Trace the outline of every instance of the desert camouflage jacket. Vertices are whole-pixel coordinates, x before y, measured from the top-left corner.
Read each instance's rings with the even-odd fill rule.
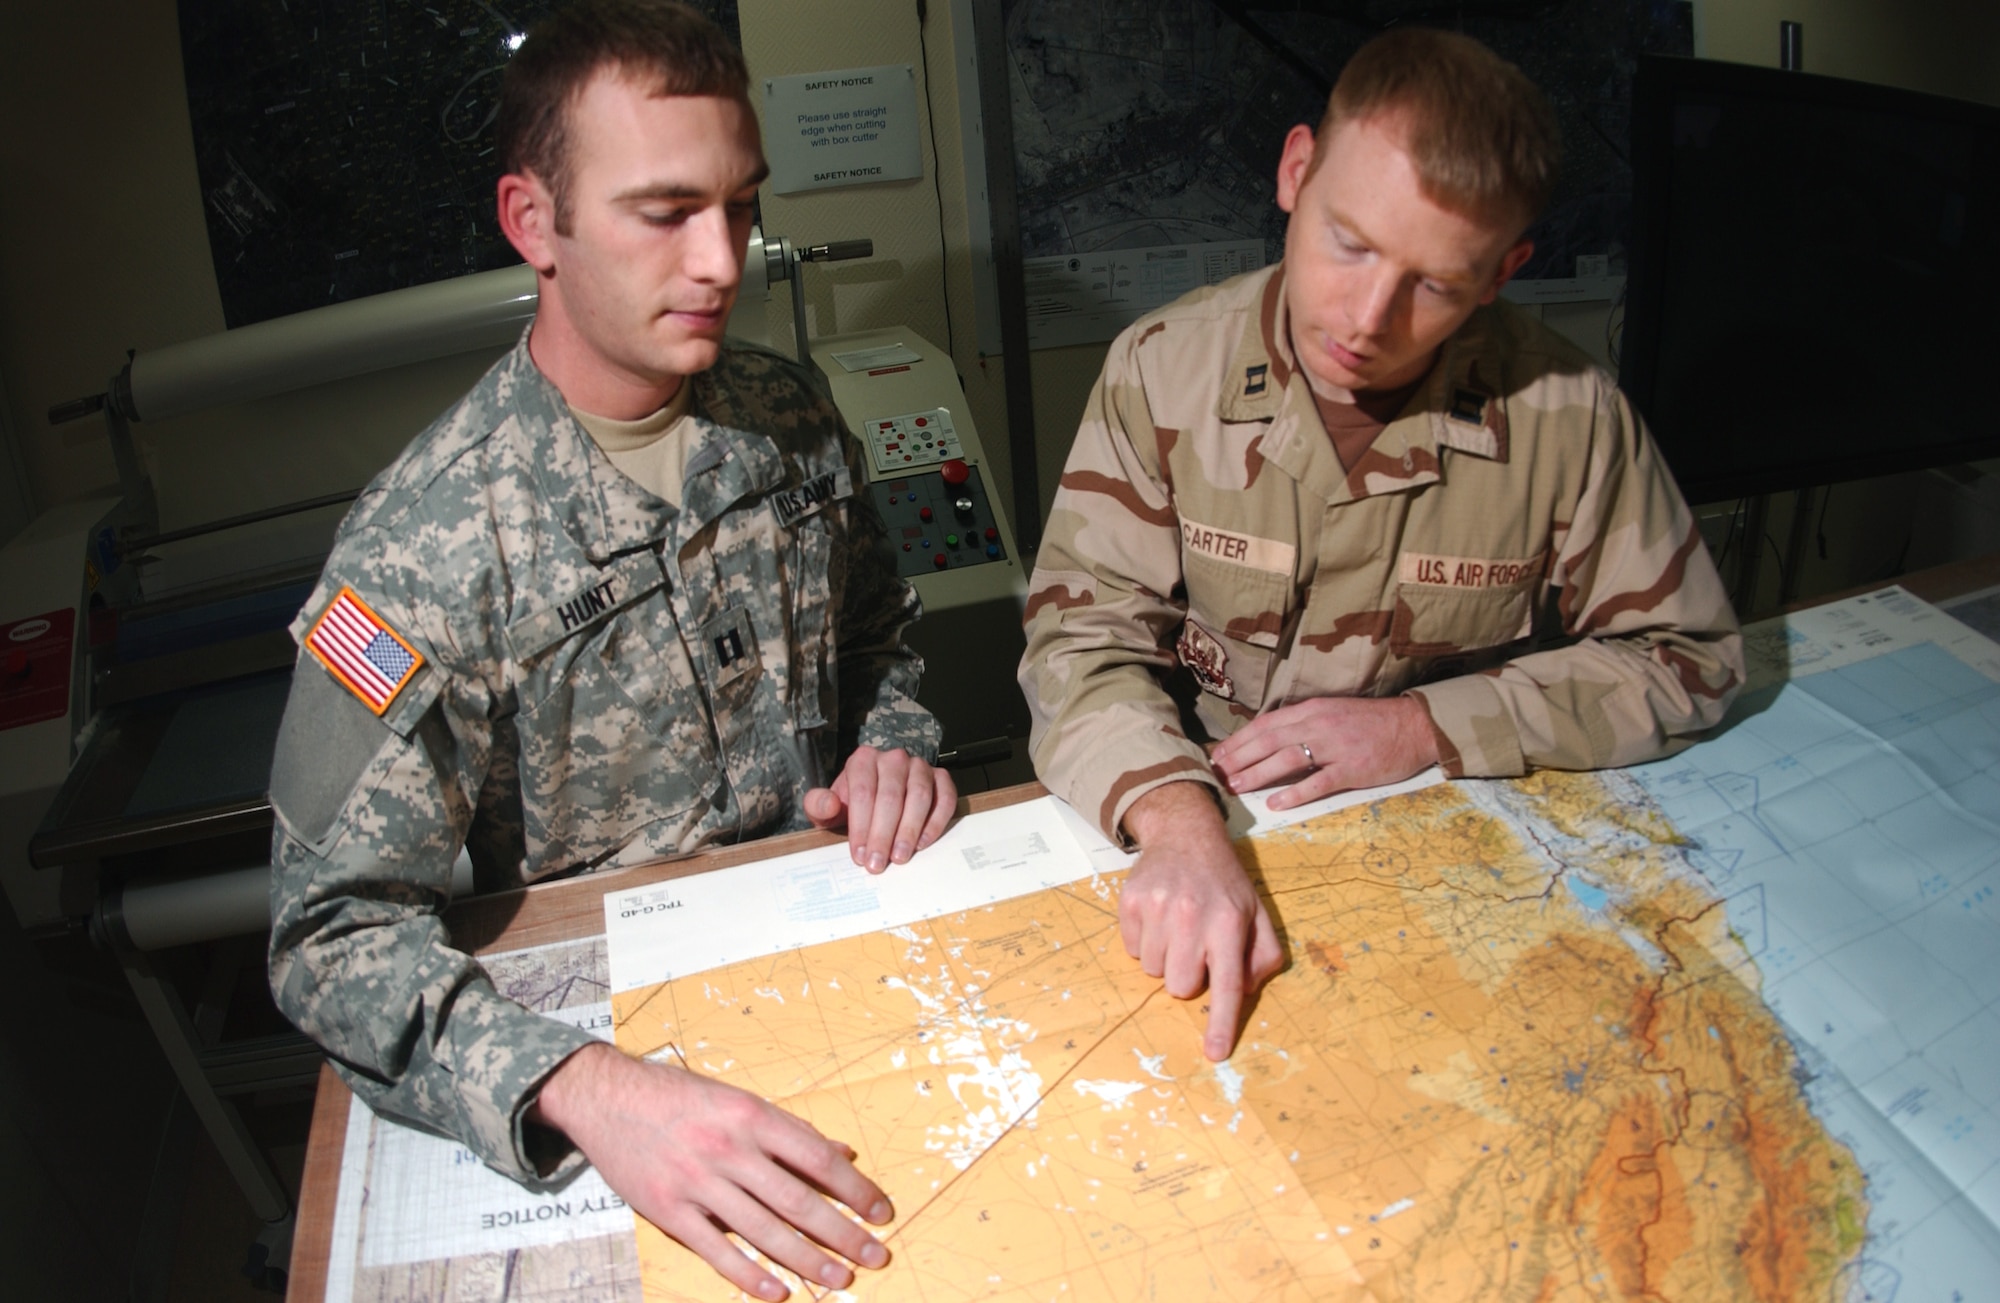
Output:
[[[1513,776],[1534,765],[1578,770],[1657,758],[1718,721],[1744,674],[1738,625],[1691,516],[1638,418],[1609,376],[1549,329],[1503,302],[1479,309],[1445,345],[1428,379],[1350,471],[1343,469],[1289,345],[1281,265],[1188,296],[1140,320],[1113,343],[1064,471],[1031,583],[1021,678],[1033,717],[1033,755],[1042,781],[1117,839],[1126,809],[1152,787],[1183,778],[1216,785],[1199,743],[1225,736],[1260,712],[1316,696],[1417,694],[1428,709],[1446,771],[1455,776]]]
[[[858,446],[789,360],[733,348],[692,384],[705,435],[690,453],[679,511],[616,471],[533,364],[524,340],[369,486],[345,521],[319,585],[292,629],[302,648],[273,768],[274,862],[270,980],[281,1009],[326,1048],[344,1078],[375,1110],[456,1137],[498,1170],[530,1184],[576,1163],[522,1118],[543,1077],[589,1038],[500,996],[476,961],[454,949],[439,918],[462,843],[483,885],[517,885],[564,871],[635,862],[807,826],[799,800],[861,742],[934,758],[938,727],[915,700],[921,664],[899,641],[919,605],[885,553],[879,521],[856,493]]]

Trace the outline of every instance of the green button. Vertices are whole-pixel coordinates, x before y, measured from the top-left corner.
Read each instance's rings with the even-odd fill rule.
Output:
[[[958,536],[955,534],[947,534],[946,539],[947,546],[956,548],[959,544]]]

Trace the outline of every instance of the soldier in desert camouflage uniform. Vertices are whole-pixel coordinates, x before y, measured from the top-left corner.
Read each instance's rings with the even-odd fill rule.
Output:
[[[881,1245],[824,1200],[826,1193],[878,1223],[891,1209],[845,1148],[761,1100],[681,1070],[642,1063],[504,999],[438,921],[461,843],[485,884],[514,884],[846,819],[854,859],[875,871],[939,836],[956,801],[950,778],[931,767],[939,729],[915,700],[920,664],[899,638],[919,609],[860,497],[855,442],[797,365],[765,352],[720,348],[764,165],[740,56],[704,18],[647,0],[586,0],[536,32],[509,71],[500,131],[508,171],[498,193],[503,229],[539,274],[539,315],[525,338],[369,487],[345,521],[320,584],[293,628],[303,648],[274,766],[272,987],[284,1011],[325,1046],[345,1080],[376,1110],[456,1137],[497,1170],[533,1186],[560,1180],[587,1158],[631,1205],[755,1295],[783,1298],[783,1286],[724,1239],[726,1227],[809,1279],[844,1287],[853,1273],[819,1246],[870,1267],[887,1260]],[[629,445],[612,440],[651,413],[667,434]]]
[[[1021,679],[1034,717],[1033,755],[1044,783],[1141,855],[1120,901],[1126,947],[1178,997],[1211,990],[1207,1053],[1228,1054],[1242,998],[1283,962],[1271,925],[1228,845],[1213,793],[1292,783],[1270,801],[1281,809],[1343,789],[1399,780],[1437,762],[1452,776],[1514,776],[1533,766],[1580,769],[1655,759],[1718,721],[1744,675],[1738,626],[1690,514],[1639,420],[1610,377],[1547,327],[1495,297],[1533,250],[1521,234],[1545,201],[1555,164],[1554,123],[1543,100],[1518,71],[1465,37],[1405,28],[1365,46],[1344,70],[1320,129],[1294,128],[1279,164],[1278,201],[1292,215],[1282,264],[1191,295],[1138,321],[1113,343],[1060,483],[1031,587]]]

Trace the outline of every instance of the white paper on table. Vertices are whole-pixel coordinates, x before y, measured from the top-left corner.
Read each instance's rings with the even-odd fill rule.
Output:
[[[612,992],[617,993],[804,946],[848,938],[979,907],[1090,877],[1097,871],[1050,797],[966,816],[907,864],[872,875],[852,863],[844,843],[605,895],[604,901]]]
[[[1419,790],[1446,781],[1441,769],[1435,766],[1398,783],[1337,793],[1289,810],[1273,811],[1268,806],[1269,797],[1284,789],[1282,785],[1243,795],[1223,793],[1228,833],[1233,838],[1252,836],[1299,823],[1336,811]],[[1103,835],[1096,826],[1068,805],[1058,801],[1065,823],[1101,874],[1126,870],[1138,861],[1138,854],[1122,850]]]
[[[1334,811],[1372,803],[1391,797],[1420,790],[1447,781],[1440,767],[1433,766],[1418,774],[1395,783],[1337,793],[1295,808],[1277,811],[1268,808],[1269,797],[1285,788],[1281,785],[1237,797],[1232,795],[1224,798],[1229,810],[1228,826],[1231,836],[1239,838],[1261,834],[1309,820]]]
[[[1892,585],[1874,592],[1757,622],[1744,628],[1749,687],[1754,689],[1787,679],[1797,679],[1854,664],[1906,647],[1932,641],[1989,678],[2000,681],[2000,646],[1899,586]]]
[[[474,1256],[632,1232],[632,1213],[590,1166],[559,1192],[535,1195],[490,1169],[462,1144],[378,1117],[357,1095],[350,1100],[324,1297],[328,1303],[345,1303],[352,1298],[354,1270]],[[544,1015],[582,1028],[602,1040],[612,1040],[612,1015],[608,1001],[551,1011]]]

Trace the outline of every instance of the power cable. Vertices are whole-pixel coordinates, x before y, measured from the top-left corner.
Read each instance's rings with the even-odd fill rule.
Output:
[[[1764,540],[1769,546],[1776,561],[1779,577],[1779,593],[1783,594],[1789,590],[1789,586],[1784,553],[1768,530],[1764,534]]]
[[[940,245],[940,277],[947,335],[947,352],[953,359],[953,367],[956,371],[955,334],[950,301],[949,278],[949,248],[945,229],[941,183],[941,168],[937,140],[937,127],[931,92],[931,75],[928,63],[927,36],[927,0],[915,0],[919,25],[920,55],[924,76],[924,90],[933,165],[932,170],[937,207],[937,215]]]
[[[1617,297],[1605,318],[1604,340],[1607,356],[1611,363],[1614,374],[1622,367],[1622,336],[1626,313],[1629,275],[1621,285]]]

